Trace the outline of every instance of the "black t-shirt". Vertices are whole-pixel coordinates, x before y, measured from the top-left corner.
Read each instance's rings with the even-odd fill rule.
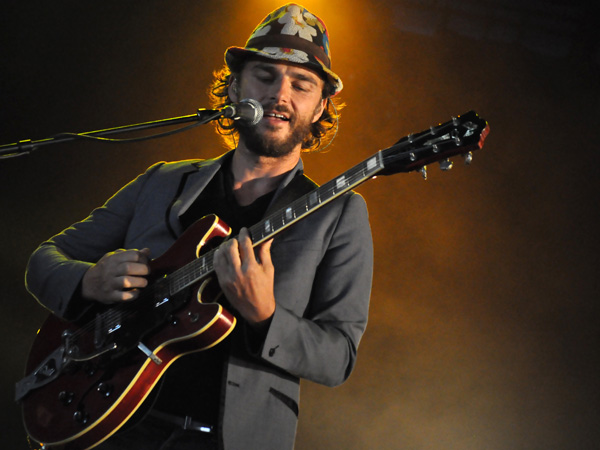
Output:
[[[232,337],[231,335],[222,342],[210,349],[184,356],[175,361],[163,376],[162,385],[154,406],[157,410],[181,416],[188,416],[216,427],[218,421],[223,377],[223,370]],[[235,199],[232,189],[233,183],[230,158],[228,158],[200,195],[180,219],[183,226],[187,228],[199,219],[210,214],[215,214],[227,223],[232,229],[232,236],[236,236],[242,227],[248,227],[260,221],[273,197],[274,191],[266,194],[248,206],[240,206]],[[235,314],[225,303],[221,302],[226,309]],[[238,316],[238,325],[233,333],[240,329]]]

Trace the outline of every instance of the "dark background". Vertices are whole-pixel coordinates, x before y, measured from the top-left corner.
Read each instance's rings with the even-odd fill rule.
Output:
[[[431,166],[426,183],[415,173],[377,179],[358,188],[369,204],[376,258],[370,323],[362,343],[355,372],[348,382],[335,390],[303,382],[297,449],[596,449],[600,440],[598,262],[597,207],[600,54],[595,16],[583,3],[562,1],[388,1],[306,0],[303,4],[325,20],[331,33],[333,64],[347,86],[341,94],[346,104],[338,137],[328,153],[304,156],[307,172],[321,184],[406,135],[473,109],[490,122],[491,134],[469,168],[456,161],[455,169],[446,174]],[[198,107],[207,107],[206,91],[213,70],[220,67],[226,46],[243,44],[256,24],[281,3],[272,1],[145,1],[4,1],[1,15],[0,144],[45,138],[62,131],[86,131],[194,113]],[[225,151],[212,128],[207,126],[169,138],[143,143],[115,145],[80,142],[45,147],[28,156],[0,161],[1,198],[0,323],[2,330],[2,448],[25,450],[26,444],[18,406],[13,401],[13,384],[21,377],[29,347],[46,313],[24,290],[23,275],[28,256],[41,241],[88,214],[124,184],[158,160],[214,157]]]

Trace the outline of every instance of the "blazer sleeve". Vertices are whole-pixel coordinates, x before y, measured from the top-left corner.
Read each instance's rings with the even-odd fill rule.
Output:
[[[295,376],[329,386],[339,385],[348,378],[355,364],[359,342],[366,328],[372,280],[373,254],[373,245],[366,204],[361,196],[353,193],[347,196],[327,247],[315,273],[309,301],[302,316],[278,303],[261,351],[263,359]]]
[[[25,280],[28,291],[35,297],[38,302],[58,316],[69,320],[74,319],[88,306],[78,295],[81,280],[86,271],[106,253],[122,247],[136,206],[136,202],[146,182],[163,163],[159,163],[150,168],[120,190],[101,207],[94,210],[86,219],[71,226],[41,244],[30,257],[27,268]]]

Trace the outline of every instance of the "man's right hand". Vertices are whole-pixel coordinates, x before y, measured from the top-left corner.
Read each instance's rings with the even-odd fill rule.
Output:
[[[87,270],[82,280],[82,294],[84,298],[105,303],[112,303],[122,301],[129,301],[138,297],[141,288],[147,287],[148,282],[145,276],[150,273],[149,262],[150,251],[146,248],[141,250],[128,250],[120,249],[106,254],[94,265]]]

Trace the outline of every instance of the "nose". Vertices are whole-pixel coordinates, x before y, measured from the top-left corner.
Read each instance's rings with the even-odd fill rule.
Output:
[[[270,93],[271,99],[275,101],[276,104],[283,103],[289,103],[292,89],[291,82],[287,77],[281,77],[272,84]]]

